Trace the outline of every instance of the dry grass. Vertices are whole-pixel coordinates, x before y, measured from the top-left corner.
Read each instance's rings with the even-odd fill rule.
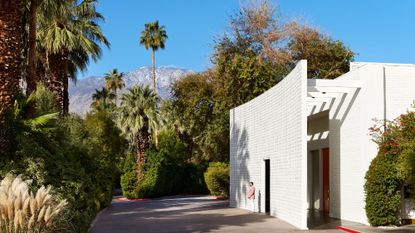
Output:
[[[20,175],[16,177],[10,174],[9,174],[0,182],[0,232],[8,233],[27,232],[54,232],[55,221],[59,220],[63,211],[67,205],[66,199],[58,203],[50,192],[50,187],[42,187],[38,189],[35,195],[29,190],[30,181],[23,181]]]

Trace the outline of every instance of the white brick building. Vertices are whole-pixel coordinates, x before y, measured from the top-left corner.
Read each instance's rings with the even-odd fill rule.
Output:
[[[307,61],[300,61],[292,72],[278,84],[256,98],[230,111],[230,162],[231,166],[230,195],[230,207],[247,208],[248,181],[254,181],[256,188],[256,211],[269,213],[302,229],[307,229],[307,215],[309,210],[318,210],[327,213],[332,217],[367,224],[364,206],[364,177],[370,163],[377,152],[377,147],[368,134],[368,128],[374,125],[374,118],[382,120],[386,119],[391,120],[410,109],[415,97],[415,65],[371,63],[351,63],[351,71],[333,80],[307,79]]]

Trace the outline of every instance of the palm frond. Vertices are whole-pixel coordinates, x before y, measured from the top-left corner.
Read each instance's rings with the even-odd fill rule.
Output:
[[[34,118],[28,119],[24,121],[24,124],[29,127],[33,130],[37,130],[45,126],[49,123],[54,120],[57,120],[59,116],[59,113],[57,112],[53,113],[52,113],[39,116]]]

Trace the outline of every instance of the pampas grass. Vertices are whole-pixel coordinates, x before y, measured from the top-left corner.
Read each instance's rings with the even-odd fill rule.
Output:
[[[56,201],[51,193],[51,187],[42,187],[38,189],[35,195],[29,190],[29,186],[30,182],[22,179],[20,175],[16,177],[11,174],[7,174],[5,178],[0,183],[0,232],[9,233],[13,233],[34,232],[38,233],[43,232],[54,232],[55,222],[61,220],[63,211],[64,211],[67,205],[67,201],[65,200],[58,202]]]

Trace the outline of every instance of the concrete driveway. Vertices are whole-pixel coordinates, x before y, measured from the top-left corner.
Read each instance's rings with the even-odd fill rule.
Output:
[[[293,226],[276,218],[258,214],[252,214],[245,210],[228,208],[228,202],[214,199],[208,196],[174,196],[157,199],[145,200],[128,200],[121,198],[115,198],[110,206],[98,215],[91,229],[90,233],[133,233],[178,232],[182,233],[193,232],[264,232],[302,232]],[[316,229],[312,232],[342,232],[335,229],[335,226],[331,226],[326,229]]]

